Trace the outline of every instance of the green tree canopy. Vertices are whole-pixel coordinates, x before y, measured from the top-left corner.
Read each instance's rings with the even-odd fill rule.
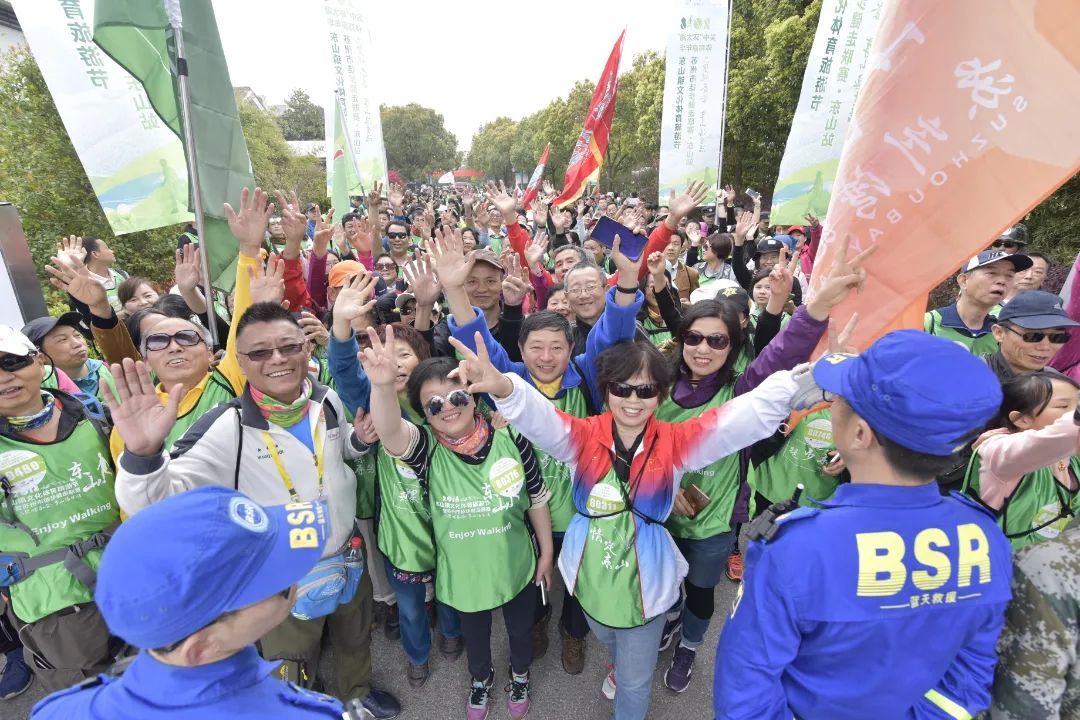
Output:
[[[299,89],[294,89],[285,103],[285,109],[276,120],[282,131],[285,141],[302,141],[321,140],[325,138],[324,109],[312,102],[306,91]]]
[[[447,171],[458,168],[462,155],[457,149],[457,138],[445,128],[443,116],[433,110],[414,103],[403,106],[381,106],[380,113],[388,168],[396,169],[406,180],[424,180],[435,170]]]

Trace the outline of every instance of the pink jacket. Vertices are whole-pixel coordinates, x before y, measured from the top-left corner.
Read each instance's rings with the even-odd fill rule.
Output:
[[[1071,488],[1076,487],[1067,470],[1060,474],[1053,466],[1079,452],[1080,430],[1073,420],[1073,413],[1067,413],[1053,423],[1042,430],[1028,430],[1012,433],[1004,429],[991,430],[983,434],[973,445],[980,458],[979,482],[980,496],[984,503],[996,510],[1000,510],[1006,498],[1011,495],[1024,475],[1044,467],[1050,467],[1055,476],[1065,486]]]
[[[1075,380],[1080,381],[1080,332],[1075,332],[1067,343],[1063,345],[1051,360],[1049,366],[1062,372]],[[1074,281],[1070,290],[1070,294],[1065,304],[1065,309],[1070,318],[1080,322],[1080,277],[1074,277]],[[1080,254],[1073,269],[1080,275]]]

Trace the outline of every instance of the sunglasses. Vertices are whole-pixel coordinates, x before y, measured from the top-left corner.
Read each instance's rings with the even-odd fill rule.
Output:
[[[995,241],[991,246],[996,248],[1001,247],[1011,249],[1020,247],[1020,243],[1012,241]]]
[[[1005,329],[1020,336],[1023,342],[1032,344],[1041,342],[1044,338],[1048,338],[1050,343],[1055,344],[1063,344],[1068,342],[1071,338],[1071,333],[1062,331],[1050,333],[1037,331],[1019,331],[1005,324]]]
[[[407,237],[410,235],[406,232],[388,232],[386,236],[390,239],[402,239]]]
[[[8,372],[14,372],[26,368],[34,362],[34,354],[18,355],[6,354],[0,357],[0,370]]]
[[[268,360],[273,357],[274,352],[277,351],[284,357],[292,356],[301,353],[304,349],[304,343],[290,343],[276,348],[260,349],[249,352],[236,351],[239,354],[244,355],[251,360],[260,362]]]
[[[374,267],[378,270],[395,270],[398,266],[394,263],[376,263]]]
[[[429,398],[424,407],[426,414],[433,417],[439,415],[448,403],[455,407],[460,408],[468,406],[472,402],[472,397],[467,391],[459,389],[453,391],[445,398],[438,395],[434,395]]]
[[[154,333],[145,337],[143,344],[146,351],[159,351],[164,350],[169,347],[173,340],[181,347],[190,347],[198,345],[204,341],[202,335],[198,332],[194,330],[182,330],[172,334],[164,333]]]
[[[633,385],[623,382],[609,382],[607,386],[608,393],[620,398],[628,398],[631,394],[635,394],[638,398],[643,400],[650,399],[657,397],[659,393],[659,386],[655,384],[649,384]]]
[[[707,343],[709,347],[715,350],[722,350],[728,348],[730,344],[730,340],[728,336],[721,334],[712,334],[707,336],[697,331],[692,330],[683,333],[683,341],[685,345],[692,347],[700,345],[703,341]]]

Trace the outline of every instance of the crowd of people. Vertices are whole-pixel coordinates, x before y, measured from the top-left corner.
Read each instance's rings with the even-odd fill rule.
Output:
[[[531,671],[557,624],[561,667],[570,675],[584,672],[589,636],[608,651],[602,691],[618,720],[647,718],[656,668],[675,694],[690,687],[724,577],[742,586],[717,648],[712,708],[686,708],[688,717],[763,718],[971,717],[989,707],[994,718],[1064,717],[1080,712],[1075,546],[1080,544],[1080,434],[1080,286],[1066,302],[1041,289],[1051,261],[1008,233],[959,269],[957,302],[927,312],[924,330],[889,333],[860,356],[846,345],[858,318],[834,317],[834,308],[864,285],[866,257],[841,247],[828,267],[816,262],[824,228],[813,214],[801,226],[774,226],[757,199],[723,188],[712,206],[701,182],[657,205],[598,191],[559,209],[549,184],[526,206],[519,191],[492,183],[458,190],[377,186],[341,211],[254,188],[226,212],[239,248],[234,289],[203,293],[197,231],[190,225],[178,239],[171,287],[124,274],[104,240],[64,237],[46,270],[72,311],[0,330],[0,650],[6,654],[0,698],[15,697],[36,680],[54,695],[37,704],[34,717],[152,717],[182,706],[289,707],[279,715],[394,718],[409,701],[372,685],[371,628],[400,641],[399,663],[413,692],[428,681],[432,651],[467,665],[459,706],[468,720],[488,718],[501,681],[510,718],[524,718],[545,678]],[[496,667],[490,634],[496,610],[503,616],[510,649],[509,666]],[[603,216],[623,226],[610,245],[590,233]],[[333,653],[332,680],[317,672],[324,647]],[[821,343],[829,354],[809,365]]]

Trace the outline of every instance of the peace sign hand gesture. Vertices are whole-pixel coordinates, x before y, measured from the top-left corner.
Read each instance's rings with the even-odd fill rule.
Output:
[[[847,258],[850,248],[850,236],[846,236],[840,245],[832,265],[829,269],[826,279],[819,287],[807,304],[807,311],[811,316],[820,321],[825,320],[833,308],[845,299],[852,289],[861,289],[867,275],[862,265],[878,248],[875,243],[851,259]]]
[[[456,377],[465,387],[467,391],[474,394],[487,393],[497,400],[508,397],[513,390],[513,384],[507,376],[497,370],[491,362],[482,335],[478,331],[474,336],[477,352],[471,350],[456,338],[450,337],[450,343],[458,352],[461,358],[458,368],[450,372],[448,377]]]

